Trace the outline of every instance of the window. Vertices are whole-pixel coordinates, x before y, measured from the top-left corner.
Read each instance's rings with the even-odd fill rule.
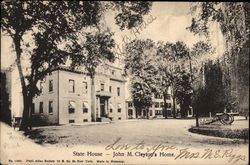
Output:
[[[113,76],[115,74],[115,70],[113,70],[111,72]]]
[[[117,87],[117,96],[120,96],[120,89],[121,88]]]
[[[160,107],[159,102],[155,102],[155,108],[159,108]]]
[[[121,113],[121,107],[122,109],[121,104],[118,104],[118,107],[117,112],[120,113]]]
[[[112,86],[109,86],[109,91],[111,94],[112,90]]]
[[[49,80],[49,92],[52,92],[53,90],[53,80]]]
[[[74,113],[75,111],[75,102],[73,101],[69,101],[68,110],[69,113]]]
[[[69,120],[69,123],[75,123],[75,120]]]
[[[44,82],[42,80],[40,83],[40,92],[42,93],[43,92]]]
[[[104,85],[105,84],[101,83],[101,91],[104,91]]]
[[[110,113],[112,113],[114,108],[112,103],[110,103],[110,108],[109,106],[110,110]]]
[[[128,107],[133,107],[133,103],[132,102],[128,102]]]
[[[83,122],[88,122],[88,119],[83,119]]]
[[[152,116],[152,110],[148,111],[150,112],[150,116]]]
[[[83,93],[87,93],[88,91],[88,89],[87,82],[83,82],[82,86],[83,85],[82,87],[83,91]]]
[[[75,91],[75,84],[74,80],[69,80],[69,92],[70,92],[74,93]]]
[[[43,102],[40,102],[39,105],[39,113],[43,113]]]
[[[162,110],[156,110],[155,113],[157,115],[162,115]]]
[[[118,116],[118,120],[121,120],[123,118],[119,117]]]
[[[31,108],[31,113],[34,114],[35,112],[35,105],[36,104],[32,103]]]
[[[49,113],[53,113],[53,101],[49,101]]]
[[[164,102],[162,102],[160,103],[161,107],[164,107]]]
[[[88,108],[83,108],[83,113],[88,113]]]
[[[88,103],[87,102],[83,102],[83,113],[88,113]]]

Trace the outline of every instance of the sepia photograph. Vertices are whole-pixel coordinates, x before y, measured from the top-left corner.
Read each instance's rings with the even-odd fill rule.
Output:
[[[201,165],[232,164],[249,164],[249,58],[250,2],[224,2],[124,1],[34,1],[5,0],[1,2],[1,36],[0,127],[0,164],[7,165],[15,164],[26,165],[42,164],[46,165],[111,164],[115,165],[138,164],[197,164]]]

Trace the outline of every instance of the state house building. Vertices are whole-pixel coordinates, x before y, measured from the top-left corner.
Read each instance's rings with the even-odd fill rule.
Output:
[[[97,68],[94,80],[94,85],[92,89],[95,91],[91,98],[91,78],[85,73],[78,70],[73,70],[68,67],[59,67],[56,69],[42,81],[39,83],[41,94],[34,99],[31,112],[33,115],[44,116],[47,124],[57,124],[78,123],[92,121],[99,121],[122,120],[127,118],[125,107],[125,80],[122,74],[122,69],[106,64],[102,64]]]

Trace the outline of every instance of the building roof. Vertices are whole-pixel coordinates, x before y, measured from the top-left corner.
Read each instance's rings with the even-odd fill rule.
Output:
[[[83,67],[79,67],[73,68],[69,66],[59,66],[54,69],[53,70],[53,71],[57,70],[61,70],[71,72],[80,74],[89,75],[84,69]],[[123,75],[122,76],[122,72],[121,74],[116,74],[114,75],[110,74],[106,74],[98,72],[98,68],[97,71],[96,75],[104,75],[110,77],[110,80],[122,82],[126,82],[126,81]],[[112,68],[117,69],[121,71],[122,71],[122,69],[108,64],[105,64],[105,66]],[[99,66],[102,67],[102,65]]]

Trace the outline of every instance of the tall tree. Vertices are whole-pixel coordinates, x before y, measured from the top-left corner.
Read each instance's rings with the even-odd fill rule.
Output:
[[[77,1],[72,2],[66,1],[26,1],[3,1],[1,4],[1,30],[7,33],[12,38],[15,49],[16,59],[21,85],[22,89],[24,109],[23,112],[23,118],[20,129],[21,130],[27,131],[29,123],[30,111],[30,107],[34,96],[40,93],[36,86],[37,82],[42,79],[56,67],[59,65],[64,63],[68,56],[73,57],[71,49],[63,49],[59,46],[64,42],[70,42],[75,43],[80,32],[88,27],[97,27],[102,17],[103,13],[109,9],[104,7],[106,3],[94,1],[93,2]],[[119,20],[118,25],[130,28],[134,25],[140,24],[140,19],[134,20],[123,18],[124,14],[127,17],[133,15],[133,14],[142,19],[143,15],[148,13],[152,3],[130,2],[125,3],[115,2],[110,2],[118,11],[116,20]],[[22,60],[27,55],[31,56],[29,61],[30,69],[28,73],[25,73],[24,68],[24,64]],[[128,4],[132,7],[139,6],[137,10],[132,13],[124,13],[123,8]],[[34,49],[28,51],[28,47],[34,42]],[[32,37],[27,37],[28,33]],[[99,36],[99,40],[104,38]],[[131,26],[129,25],[133,22]]]
[[[196,98],[204,95],[200,95],[197,92],[201,91],[204,86],[205,82],[204,62],[205,63],[210,59],[211,61],[211,55],[214,54],[215,51],[209,42],[210,41],[200,41],[196,43],[195,43],[191,49],[188,59],[190,60],[189,64],[191,76],[191,80],[192,92],[193,92],[191,102],[193,108],[194,108],[196,119],[196,126],[199,126],[198,119],[199,115],[199,111],[203,110],[198,108],[194,104],[194,100],[196,100]]]
[[[204,84],[196,89],[196,96],[194,96],[193,101],[193,106],[195,110],[198,109],[200,117],[201,116],[207,117],[211,114],[214,115],[219,112],[224,112],[224,109],[226,101],[225,92],[223,87],[222,74],[222,69],[220,65],[219,61],[211,61],[213,60],[206,62],[204,65]]]
[[[164,115],[166,119],[167,117],[167,103],[166,101],[169,87],[171,87],[171,93],[173,101],[173,115],[174,119],[176,116],[175,111],[176,113],[176,97],[175,92],[173,89],[173,87],[175,83],[175,79],[176,67],[178,66],[177,59],[175,55],[174,44],[169,42],[165,43],[161,41],[157,43],[157,48],[156,61],[158,68],[159,80],[158,91],[161,92],[162,92],[164,101]]]
[[[178,101],[180,105],[181,113],[181,117],[184,118],[187,116],[187,112],[190,106],[190,102],[191,90],[190,85],[191,87],[192,73],[192,67],[191,58],[190,54],[189,49],[185,43],[181,41],[177,41],[173,46],[173,50],[175,65],[172,72],[173,77],[172,79],[173,95]]]
[[[225,44],[226,50],[223,55],[220,61],[222,67],[223,75],[223,82],[226,94],[228,99],[226,104],[237,104],[236,109],[239,109],[242,114],[248,115],[249,111],[249,100],[248,102],[249,94],[249,43],[249,22],[249,12],[250,7],[249,3],[237,2],[239,3],[227,2],[200,2],[193,4],[191,10],[193,14],[193,18],[192,23],[189,29],[195,34],[205,35],[207,37],[212,37],[210,32],[211,30],[211,24],[218,23],[221,31],[224,37]]]
[[[125,60],[125,69],[126,73],[130,76],[131,84],[131,88],[133,100],[136,110],[137,115],[144,111],[146,114],[147,118],[149,118],[149,107],[151,107],[153,103],[152,100],[153,93],[156,91],[156,83],[157,83],[155,75],[157,75],[157,70],[155,62],[154,54],[155,44],[152,40],[146,39],[148,40],[134,40],[130,43],[127,44],[125,48],[126,55]]]

